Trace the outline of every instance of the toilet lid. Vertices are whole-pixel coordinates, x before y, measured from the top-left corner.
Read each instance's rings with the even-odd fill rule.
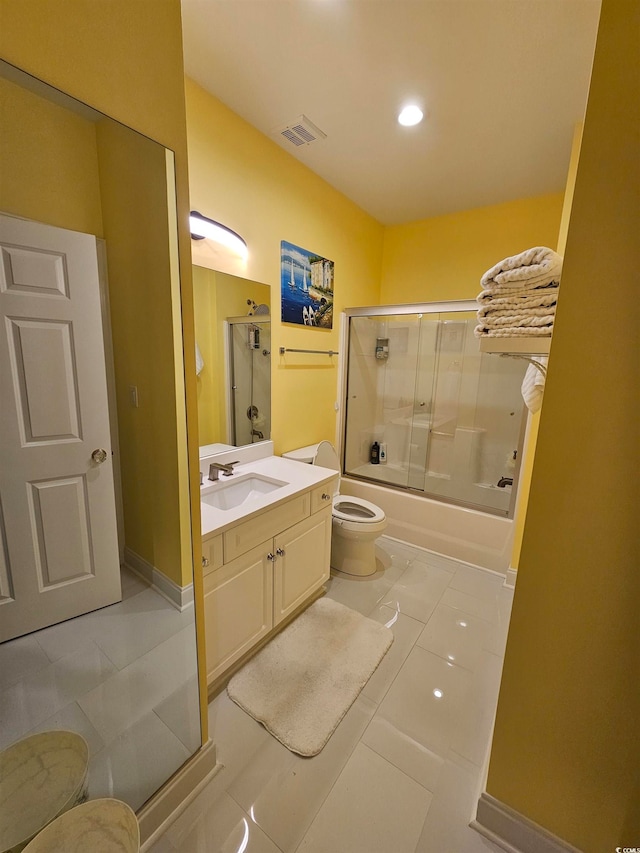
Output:
[[[386,518],[382,509],[367,500],[352,496],[338,496],[334,499],[333,506],[333,517],[347,521],[354,521],[364,523],[374,523],[382,521]]]
[[[335,480],[334,497],[339,496],[340,482],[340,466],[337,454],[332,444],[328,441],[324,440],[318,444],[313,464],[333,470],[338,472],[338,478]]]

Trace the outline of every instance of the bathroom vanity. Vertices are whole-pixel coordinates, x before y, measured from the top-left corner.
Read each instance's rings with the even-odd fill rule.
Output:
[[[233,474],[226,478],[223,473],[217,482],[210,482],[205,474],[201,492],[203,567],[207,677],[209,688],[215,690],[234,665],[244,661],[260,645],[315,599],[329,577],[330,570],[332,499],[337,472],[273,456],[234,465]]]

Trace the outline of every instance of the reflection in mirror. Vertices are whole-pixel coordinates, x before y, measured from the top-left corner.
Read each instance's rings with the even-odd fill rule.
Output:
[[[197,348],[196,358],[198,373],[198,411],[201,457],[230,448],[271,439],[271,360],[270,289],[268,285],[194,265],[193,274],[195,322]]]
[[[0,751],[39,731],[66,730],[80,734],[88,744],[88,796],[117,797],[137,810],[201,745],[190,541],[180,535],[191,528],[186,470],[184,380],[181,337],[172,312],[179,309],[173,154],[154,142],[1,62],[0,95],[5,122],[0,126],[0,155],[3,165],[0,214],[0,385],[2,429],[0,448]]]

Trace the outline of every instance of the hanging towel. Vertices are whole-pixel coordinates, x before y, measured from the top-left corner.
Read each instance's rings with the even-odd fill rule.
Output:
[[[504,259],[483,274],[481,281],[482,289],[493,288],[498,288],[503,290],[518,289],[528,290],[546,285],[553,281],[558,281],[562,270],[562,257],[552,250],[546,247],[535,247],[516,255]]]
[[[196,375],[199,375],[202,371],[204,367],[204,362],[200,350],[196,341],[195,348],[196,371]]]
[[[521,392],[525,403],[527,407],[533,414],[541,409],[545,380],[545,374],[532,364],[530,364],[525,374],[521,388]],[[546,357],[533,359],[541,365],[546,365],[547,361]]]

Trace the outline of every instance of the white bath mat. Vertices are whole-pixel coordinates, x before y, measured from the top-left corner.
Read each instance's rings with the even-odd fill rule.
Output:
[[[378,665],[393,642],[393,634],[388,628],[330,599],[323,598],[318,600],[270,642],[231,679],[227,689],[229,697],[254,718],[291,751],[304,756],[315,756],[323,747]]]

